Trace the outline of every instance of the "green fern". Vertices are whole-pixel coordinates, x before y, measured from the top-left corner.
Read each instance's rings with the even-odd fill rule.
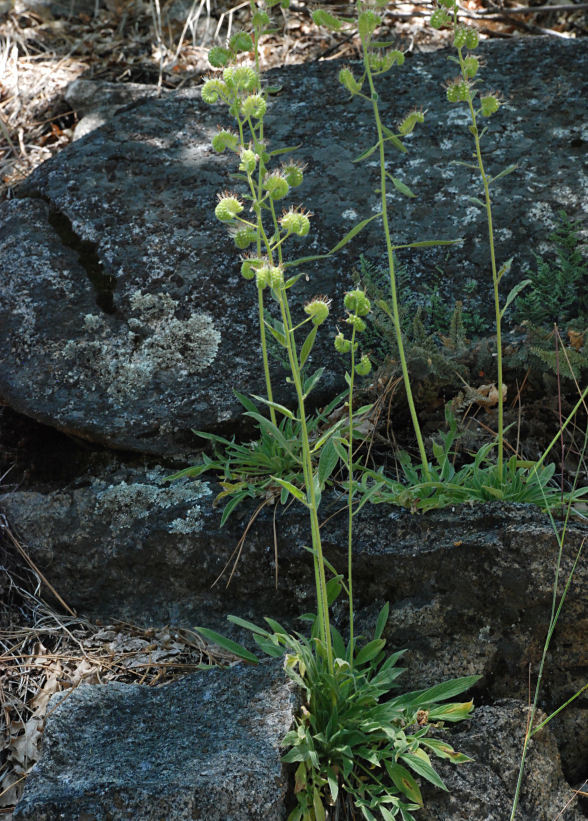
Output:
[[[586,278],[588,274],[588,264],[583,258],[578,236],[579,222],[570,220],[564,211],[559,212],[560,224],[549,236],[555,247],[555,260],[547,261],[538,255],[534,254],[537,265],[536,271],[527,270],[524,275],[532,280],[526,291],[517,299],[515,317],[518,322],[526,321],[535,326],[559,324],[560,326],[574,319],[579,319],[585,325],[588,314],[588,290],[585,286]]]

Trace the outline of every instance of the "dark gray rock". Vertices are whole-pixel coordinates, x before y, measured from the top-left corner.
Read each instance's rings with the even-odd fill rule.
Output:
[[[164,469],[114,468],[78,481],[77,486],[49,493],[17,492],[0,496],[0,507],[26,546],[29,555],[70,606],[87,615],[121,618],[140,622],[200,624],[227,632],[226,614],[231,613],[259,622],[266,614],[297,628],[295,617],[315,608],[312,559],[302,547],[311,541],[305,517],[299,508],[277,510],[279,576],[277,590],[274,586],[273,508],[263,509],[248,531],[229,586],[225,586],[236,556],[235,550],[254,507],[248,507],[219,530],[219,513],[211,504],[219,488],[204,481],[163,484]],[[412,681],[416,688],[458,675],[483,674],[483,689],[494,698],[513,696],[526,699],[529,664],[537,670],[551,610],[557,543],[547,517],[531,506],[494,504],[440,510],[417,516],[397,508],[365,506],[354,524],[354,589],[358,618],[357,631],[368,635],[385,600],[392,604],[387,636],[390,648],[407,648]],[[584,684],[583,650],[588,622],[582,591],[586,584],[586,563],[579,563],[552,645],[542,693],[542,706],[554,710]],[[323,529],[324,549],[329,560],[341,571],[346,567],[346,515],[339,512]],[[572,522],[567,532],[560,579],[567,579],[574,556],[588,528]],[[325,501],[323,518],[341,508],[340,500]],[[346,611],[344,604],[335,607],[336,617],[345,627]],[[213,586],[226,565],[225,576]]]
[[[4,274],[0,306],[0,399],[22,413],[66,431],[116,447],[160,454],[180,453],[193,447],[192,430],[236,424],[240,408],[231,391],[263,391],[258,352],[254,293],[239,278],[237,253],[213,214],[217,192],[231,185],[234,158],[214,155],[209,144],[218,123],[231,124],[225,109],[202,105],[196,88],[136,104],[40,167],[20,186],[17,199],[0,207],[0,265]],[[575,215],[583,198],[581,111],[587,51],[585,40],[532,40],[487,43],[483,45],[485,87],[501,89],[505,103],[490,123],[485,143],[490,173],[518,161],[519,169],[496,184],[494,192],[497,251],[500,261],[514,255],[512,284],[545,239],[560,207]],[[479,193],[466,168],[449,165],[452,159],[468,160],[472,150],[464,109],[446,104],[442,85],[452,73],[446,52],[411,56],[404,67],[379,84],[384,119],[393,126],[416,102],[427,109],[426,123],[409,141],[410,153],[389,159],[395,174],[413,187],[419,199],[409,201],[392,189],[394,241],[401,243],[419,239],[464,237],[463,245],[450,251],[436,248],[404,255],[403,260],[417,289],[440,264],[448,270],[444,296],[460,296],[464,276],[476,278],[483,302],[490,289],[483,213],[466,198]],[[375,140],[369,104],[347,99],[337,82],[338,63],[324,63],[282,69],[267,78],[283,88],[271,103],[266,130],[273,148],[303,142],[297,158],[308,163],[306,180],[292,198],[314,211],[312,238],[287,251],[292,256],[326,252],[358,221],[378,211],[377,168],[371,158],[362,166],[352,160]],[[331,345],[341,298],[361,251],[380,259],[385,248],[376,221],[335,259],[305,266],[311,280],[297,288],[299,302],[318,292],[334,297],[333,321],[323,334],[313,361],[328,367],[316,402],[332,393],[340,378]],[[284,381],[278,366],[275,380]]]
[[[424,821],[506,821],[510,816],[517,781],[528,711],[524,703],[509,699],[490,706],[483,706],[476,709],[472,720],[457,726],[450,739],[455,748],[471,757],[474,761],[456,767],[445,761],[434,762],[448,789],[448,793],[428,786],[423,792],[425,807],[417,816]],[[530,743],[516,821],[580,821],[584,817],[570,788],[563,777],[558,750],[553,735],[546,729],[535,736]]]
[[[280,661],[252,667],[207,670],[159,688],[113,683],[106,685],[83,685],[70,694],[58,694],[50,701],[43,741],[42,758],[28,777],[25,792],[14,814],[15,821],[55,821],[59,819],[169,821],[206,818],[212,821],[276,821],[285,817],[287,778],[280,760],[280,742],[293,722],[296,699],[291,685],[282,670]]]

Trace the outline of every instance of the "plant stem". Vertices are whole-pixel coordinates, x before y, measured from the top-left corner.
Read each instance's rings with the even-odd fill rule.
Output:
[[[501,483],[503,482],[504,424],[503,420],[504,400],[502,387],[503,383],[503,370],[501,332],[501,314],[499,294],[499,279],[496,263],[492,212],[488,178],[486,174],[482,156],[476,113],[473,104],[473,98],[471,93],[468,89],[467,101],[472,122],[471,131],[474,137],[476,157],[483,185],[487,220],[494,300],[496,331],[497,363],[498,413],[498,450],[497,457],[498,473]],[[457,48],[458,57],[463,79],[469,87],[469,80],[462,53],[462,48]],[[457,9],[454,9],[454,22],[457,23]]]
[[[353,517],[352,503],[353,495],[353,399],[355,368],[355,341],[356,329],[354,325],[352,332],[351,343],[351,365],[349,377],[348,412],[348,479],[349,483],[348,494],[348,588],[349,614],[349,662],[352,670],[354,659],[354,615],[352,569]]]
[[[397,291],[394,255],[389,226],[386,192],[385,146],[384,137],[378,103],[378,95],[375,88],[371,71],[367,57],[367,43],[362,38],[362,49],[364,57],[364,65],[370,89],[372,107],[378,136],[380,176],[381,209],[387,252],[392,301],[393,320],[404,385],[414,431],[417,441],[424,476],[427,482],[430,478],[429,467],[421,431],[412,392],[403,342]]]
[[[285,289],[282,287],[278,294],[279,302],[286,340],[290,367],[297,395],[303,455],[303,471],[310,517],[317,600],[317,615],[320,627],[320,636],[326,650],[329,673],[333,672],[333,654],[325,570],[318,516],[318,507],[313,472],[301,374],[295,344],[294,333]]]

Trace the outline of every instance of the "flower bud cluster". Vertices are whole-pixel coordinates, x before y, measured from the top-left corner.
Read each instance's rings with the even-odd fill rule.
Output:
[[[257,231],[252,227],[244,225],[246,226],[241,226],[232,232],[232,234],[236,247],[241,250],[245,250],[251,244],[257,240]]]
[[[257,160],[257,155],[251,148],[241,148],[239,170],[246,172],[248,174],[252,174],[256,168]]]
[[[488,117],[495,113],[498,109],[500,105],[500,102],[496,93],[485,95],[480,98],[481,108],[481,113],[483,117]]]
[[[372,72],[379,74],[387,72],[392,66],[396,65],[400,66],[404,64],[405,58],[404,53],[397,50],[383,52],[381,51],[374,51],[368,52],[367,57],[370,68]]]
[[[272,265],[266,260],[261,260],[259,265],[255,270],[255,278],[258,289],[263,290],[268,287],[276,291],[280,290],[284,284],[284,274],[281,266]]]
[[[381,25],[382,20],[380,16],[369,9],[359,14],[358,21],[358,27],[359,33],[362,39],[366,39],[374,32],[377,27]]]
[[[290,187],[298,187],[303,181],[304,173],[304,166],[291,160],[290,162],[282,166],[282,173],[287,182]]]
[[[366,330],[366,321],[362,318],[367,316],[371,309],[371,304],[365,293],[360,287],[345,294],[344,301],[344,305],[348,313],[348,315],[345,321],[353,328],[353,333],[360,333]],[[358,343],[347,339],[340,330],[334,340],[335,349],[342,354],[350,352],[353,346],[354,353],[358,348]],[[364,354],[355,365],[355,370],[358,374],[363,376],[368,374],[371,370],[371,363],[368,356]]]

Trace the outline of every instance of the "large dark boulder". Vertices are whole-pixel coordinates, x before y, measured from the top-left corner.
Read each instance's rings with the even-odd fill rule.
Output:
[[[18,189],[17,198],[0,206],[0,266],[4,275],[0,297],[0,401],[46,424],[114,447],[161,454],[181,453],[193,447],[192,428],[207,429],[236,423],[240,409],[232,391],[263,392],[256,326],[255,293],[239,278],[237,253],[213,213],[217,192],[231,186],[234,157],[214,155],[209,143],[218,123],[231,124],[225,108],[204,106],[197,88],[137,102],[36,170]],[[547,236],[559,208],[574,216],[582,200],[581,78],[587,65],[585,40],[532,40],[484,43],[484,86],[501,90],[505,105],[491,121],[484,143],[490,173],[516,162],[520,167],[493,187],[498,259],[515,256],[509,287]],[[482,300],[491,306],[486,228],[482,209],[466,198],[480,193],[468,170],[450,161],[469,159],[473,150],[464,108],[447,104],[442,84],[453,73],[446,52],[414,55],[378,84],[384,120],[393,126],[415,103],[427,109],[426,122],[408,142],[410,153],[390,157],[390,169],[416,191],[416,201],[391,190],[393,241],[464,237],[446,260],[446,249],[434,248],[403,255],[403,261],[417,290],[441,264],[446,269],[445,296],[460,296],[465,276],[477,279]],[[336,80],[340,64],[325,62],[273,71],[267,79],[282,89],[272,97],[266,128],[272,149],[302,143],[297,157],[308,165],[305,181],[292,198],[314,211],[312,237],[289,248],[291,256],[324,253],[356,223],[378,211],[378,170],[372,156],[364,165],[352,161],[376,139],[369,103],[348,99]],[[332,334],[341,310],[340,301],[361,251],[379,260],[385,248],[376,220],[335,258],[303,266],[311,281],[299,283],[297,301],[320,292],[335,298],[333,320],[323,333],[312,363],[328,366],[316,401],[332,393],[341,377],[332,348]],[[282,384],[284,373],[276,366],[276,381]]]

